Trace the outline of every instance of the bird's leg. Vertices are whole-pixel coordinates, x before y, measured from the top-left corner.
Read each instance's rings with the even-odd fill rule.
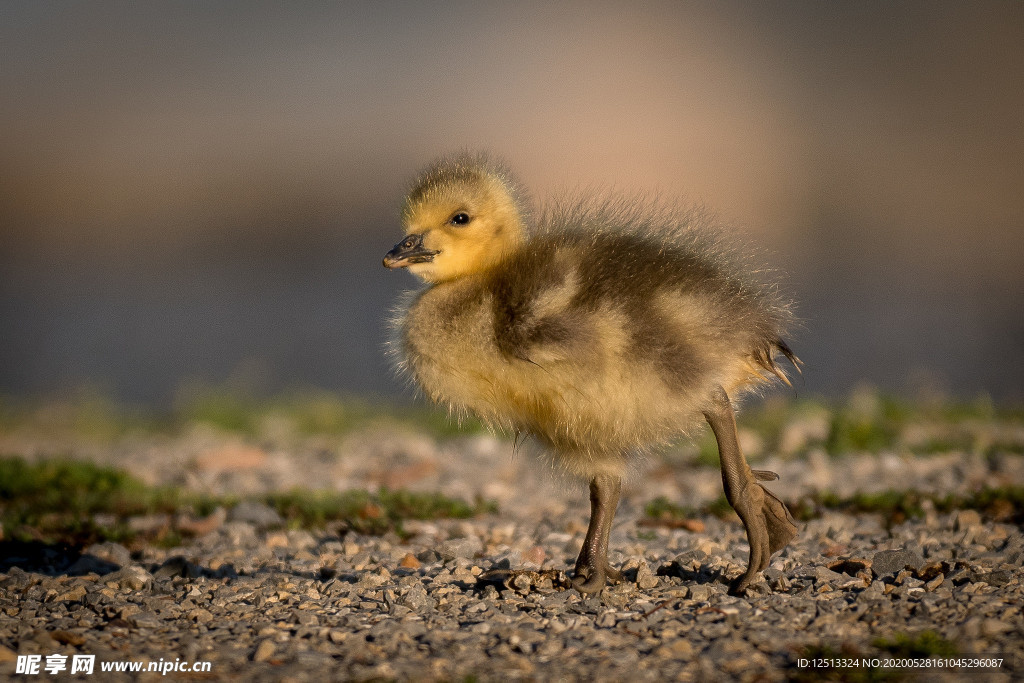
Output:
[[[733,582],[729,592],[736,594],[742,593],[757,574],[767,567],[772,554],[786,546],[798,531],[789,511],[779,499],[757,482],[778,479],[774,473],[750,469],[739,447],[734,413],[729,398],[724,389],[718,387],[713,398],[713,405],[704,414],[718,442],[724,491],[728,501],[735,510],[744,524],[750,548],[747,570]]]
[[[591,518],[583,546],[575,566],[575,577],[572,582],[574,588],[584,594],[600,592],[608,580],[619,581],[622,577],[621,573],[611,568],[607,559],[607,552],[612,523],[619,500],[621,485],[621,477],[610,474],[598,474],[590,483]]]

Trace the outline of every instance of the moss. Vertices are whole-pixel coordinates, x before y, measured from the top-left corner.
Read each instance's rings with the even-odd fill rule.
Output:
[[[118,439],[130,431],[175,433],[197,422],[224,430],[262,439],[269,425],[287,424],[286,431],[298,435],[340,435],[373,426],[404,427],[442,438],[484,431],[484,425],[474,418],[449,416],[444,410],[420,403],[413,405],[370,400],[316,389],[297,389],[262,398],[231,382],[219,385],[194,384],[183,387],[170,411],[142,410],[115,402],[98,390],[85,388],[53,402],[33,402],[0,395],[0,431],[10,431],[25,427],[49,433],[61,433],[102,440]],[[1024,424],[1024,406],[998,406],[985,396],[971,401],[915,402],[862,389],[843,402],[814,399],[791,400],[780,396],[749,404],[737,417],[740,428],[757,433],[766,454],[778,453],[790,426],[813,417],[815,423],[824,419],[824,433],[815,433],[794,447],[797,452],[783,455],[798,456],[811,448],[823,447],[832,455],[893,450],[922,454],[960,450],[986,449],[988,453],[1024,454],[1024,443],[1005,439],[990,446],[988,434],[993,423]],[[713,435],[705,429],[695,445],[684,445],[689,462],[718,467],[718,454]]]
[[[958,651],[954,643],[944,638],[932,630],[927,630],[912,636],[905,633],[896,633],[890,638],[878,638],[872,641],[872,646],[896,657],[919,659],[950,657],[956,656]]]
[[[861,415],[845,410],[838,410],[833,415],[828,438],[825,445],[828,452],[833,455],[839,455],[851,452],[876,452],[895,447],[897,430],[892,422],[869,415]]]
[[[19,458],[0,458],[0,518],[4,529],[18,540],[48,540],[57,539],[82,543],[106,540],[125,542],[136,536],[125,523],[129,516],[173,512],[181,502],[178,494],[174,489],[148,486],[122,471],[85,462],[63,459],[27,463]]]
[[[836,510],[851,514],[881,514],[889,526],[900,523],[909,518],[919,518],[924,515],[925,501],[929,501],[937,512],[947,513],[963,509],[973,509],[996,521],[1024,522],[1024,485],[980,489],[965,495],[955,494],[929,494],[914,490],[889,490],[872,493],[857,493],[848,497],[841,497],[833,492],[823,491],[786,503],[794,517],[803,521],[820,517],[823,509]]]
[[[402,405],[371,401],[318,390],[300,390],[285,393],[270,399],[260,399],[215,388],[193,389],[177,401],[172,422],[179,426],[197,422],[211,425],[219,429],[258,437],[268,420],[284,421],[297,435],[343,435],[359,429],[384,426],[390,427],[403,426],[427,433],[439,438],[447,438],[461,434],[482,432],[486,429],[480,421],[472,418],[455,419],[439,408],[420,405]]]
[[[8,510],[16,504],[25,515],[40,515],[50,512],[63,512],[76,515],[94,514],[99,512],[126,515],[173,510],[177,503],[177,496],[172,490],[148,486],[122,471],[85,462],[66,459],[48,460],[30,464],[19,458],[0,458],[0,499],[4,500],[4,509]]]
[[[925,514],[921,503],[926,497],[916,491],[887,490],[874,493],[858,493],[848,497],[840,497],[832,492],[817,492],[794,503],[788,505],[794,516],[803,521],[819,517],[824,509],[837,510],[849,514],[881,514],[888,526],[900,523],[909,518],[917,518]]]
[[[733,509],[723,494],[717,499],[703,506],[698,510],[685,506],[676,505],[664,497],[658,497],[645,504],[644,511],[645,516],[651,519],[663,521],[692,519],[704,515],[711,515],[725,519],[730,518],[735,514]]]
[[[1000,441],[990,444],[985,451],[985,456],[990,457],[1001,454],[1024,455],[1024,443],[1020,442],[1006,442]]]
[[[676,505],[663,496],[660,496],[647,503],[644,508],[644,513],[648,518],[664,520],[688,519],[694,517],[695,512],[692,508]]]
[[[173,514],[186,510],[204,517],[218,507],[230,508],[238,502],[237,497],[193,495],[168,487],[151,487],[120,470],[72,460],[52,460],[30,463],[16,457],[0,458],[0,525],[14,540],[56,542],[82,545],[102,541],[127,543],[144,540],[166,546],[180,544],[188,534],[173,525]],[[480,500],[470,503],[438,494],[382,489],[375,494],[360,490],[342,492],[298,490],[265,496],[260,500],[276,508],[295,527],[321,527],[330,522],[339,522],[360,533],[377,534],[400,529],[401,521],[410,519],[466,518],[497,511],[496,503]],[[128,521],[132,516],[168,514],[168,523],[148,533],[133,532]]]
[[[703,508],[704,512],[718,517],[724,519],[733,518],[736,514],[734,510],[723,493],[718,498],[707,505]]]
[[[497,511],[496,503],[478,500],[471,504],[436,493],[425,493],[383,489],[374,494],[359,489],[345,492],[295,490],[285,493],[266,496],[266,502],[273,507],[295,527],[321,527],[331,522],[341,522],[348,528],[360,533],[379,535],[391,530],[398,530],[402,520],[415,519],[467,518]]]
[[[708,431],[704,433],[698,445],[696,461],[698,465],[719,468],[720,466],[720,457],[717,442],[713,434]]]

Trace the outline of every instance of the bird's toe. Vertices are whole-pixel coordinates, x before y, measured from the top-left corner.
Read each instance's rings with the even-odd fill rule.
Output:
[[[734,506],[744,525],[750,548],[748,566],[745,572],[733,582],[729,592],[734,595],[741,594],[762,570],[768,567],[772,554],[786,546],[798,532],[792,517],[784,503],[761,485],[752,483],[744,489]]]
[[[573,588],[582,594],[593,594],[601,591],[607,583],[607,578],[603,572],[596,572],[589,575],[579,575],[571,580]]]
[[[762,487],[765,494],[762,511],[769,540],[769,556],[785,547],[797,535],[797,529],[794,519],[785,504],[773,494]]]

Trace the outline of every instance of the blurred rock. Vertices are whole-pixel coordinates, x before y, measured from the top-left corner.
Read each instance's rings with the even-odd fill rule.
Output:
[[[909,568],[915,570],[920,570],[925,564],[925,560],[917,550],[901,549],[879,551],[873,556],[871,568],[874,576],[880,578],[895,574],[902,570]]]
[[[231,509],[227,516],[228,521],[248,523],[258,528],[264,529],[282,526],[284,521],[278,512],[266,504],[253,501],[243,501]]]

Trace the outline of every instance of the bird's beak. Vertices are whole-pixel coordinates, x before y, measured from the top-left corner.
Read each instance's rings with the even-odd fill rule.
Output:
[[[423,245],[423,234],[411,234],[392,248],[383,258],[383,265],[388,268],[401,268],[414,264],[432,261],[438,251],[426,249]]]

